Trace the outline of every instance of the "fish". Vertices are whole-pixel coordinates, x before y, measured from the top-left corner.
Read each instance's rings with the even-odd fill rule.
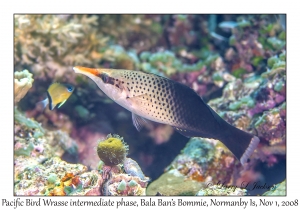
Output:
[[[42,101],[38,102],[38,106],[40,106],[44,109],[49,103],[49,109],[52,110],[58,105],[58,108],[60,108],[67,100],[72,94],[75,88],[72,85],[63,83],[59,83],[55,82],[50,85],[47,90],[47,98],[46,98]]]
[[[230,150],[243,166],[248,162],[250,157],[258,145],[260,141],[258,137],[237,128],[228,123],[223,119],[207,104],[203,100],[194,90],[187,86],[173,80],[153,74],[132,70],[109,69],[101,68],[89,68],[76,65],[73,69],[75,73],[83,74],[93,80],[102,91],[111,99],[131,112],[133,123],[139,132],[143,126],[150,121],[170,125],[178,132],[187,137],[197,137],[212,138],[220,141]]]

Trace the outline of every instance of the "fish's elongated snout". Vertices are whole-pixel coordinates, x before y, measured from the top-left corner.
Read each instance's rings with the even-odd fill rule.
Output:
[[[80,67],[76,66],[74,67],[73,68],[73,69],[75,73],[79,73],[79,68]]]
[[[98,69],[94,68],[90,68],[78,66],[74,66],[76,67],[73,67],[74,72],[76,73],[87,74],[91,74],[96,76],[100,74],[98,73],[100,73]]]

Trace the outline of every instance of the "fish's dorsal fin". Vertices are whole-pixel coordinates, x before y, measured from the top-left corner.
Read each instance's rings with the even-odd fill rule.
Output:
[[[132,114],[132,120],[134,125],[139,132],[144,126],[144,124],[145,126],[148,122],[149,121],[140,116],[133,113]]]
[[[65,100],[59,104],[58,108],[59,108],[67,101]]]

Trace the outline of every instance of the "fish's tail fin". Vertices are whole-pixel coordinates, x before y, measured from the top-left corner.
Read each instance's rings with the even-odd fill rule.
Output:
[[[43,110],[44,110],[49,102],[48,98],[47,98],[43,100],[38,102],[37,103],[36,105],[38,109]]]
[[[226,122],[227,125],[225,130],[226,134],[227,135],[223,135],[220,139],[225,145],[240,161],[243,166],[245,165],[252,154],[258,145],[260,141],[260,139],[256,136],[252,135],[237,128],[227,123]]]

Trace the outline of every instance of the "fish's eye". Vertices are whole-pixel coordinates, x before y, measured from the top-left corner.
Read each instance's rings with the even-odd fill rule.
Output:
[[[70,93],[71,92],[73,91],[73,87],[72,86],[68,86],[67,89]]]
[[[108,83],[109,79],[109,77],[106,73],[102,73],[101,75],[101,79],[102,79],[104,83]]]

